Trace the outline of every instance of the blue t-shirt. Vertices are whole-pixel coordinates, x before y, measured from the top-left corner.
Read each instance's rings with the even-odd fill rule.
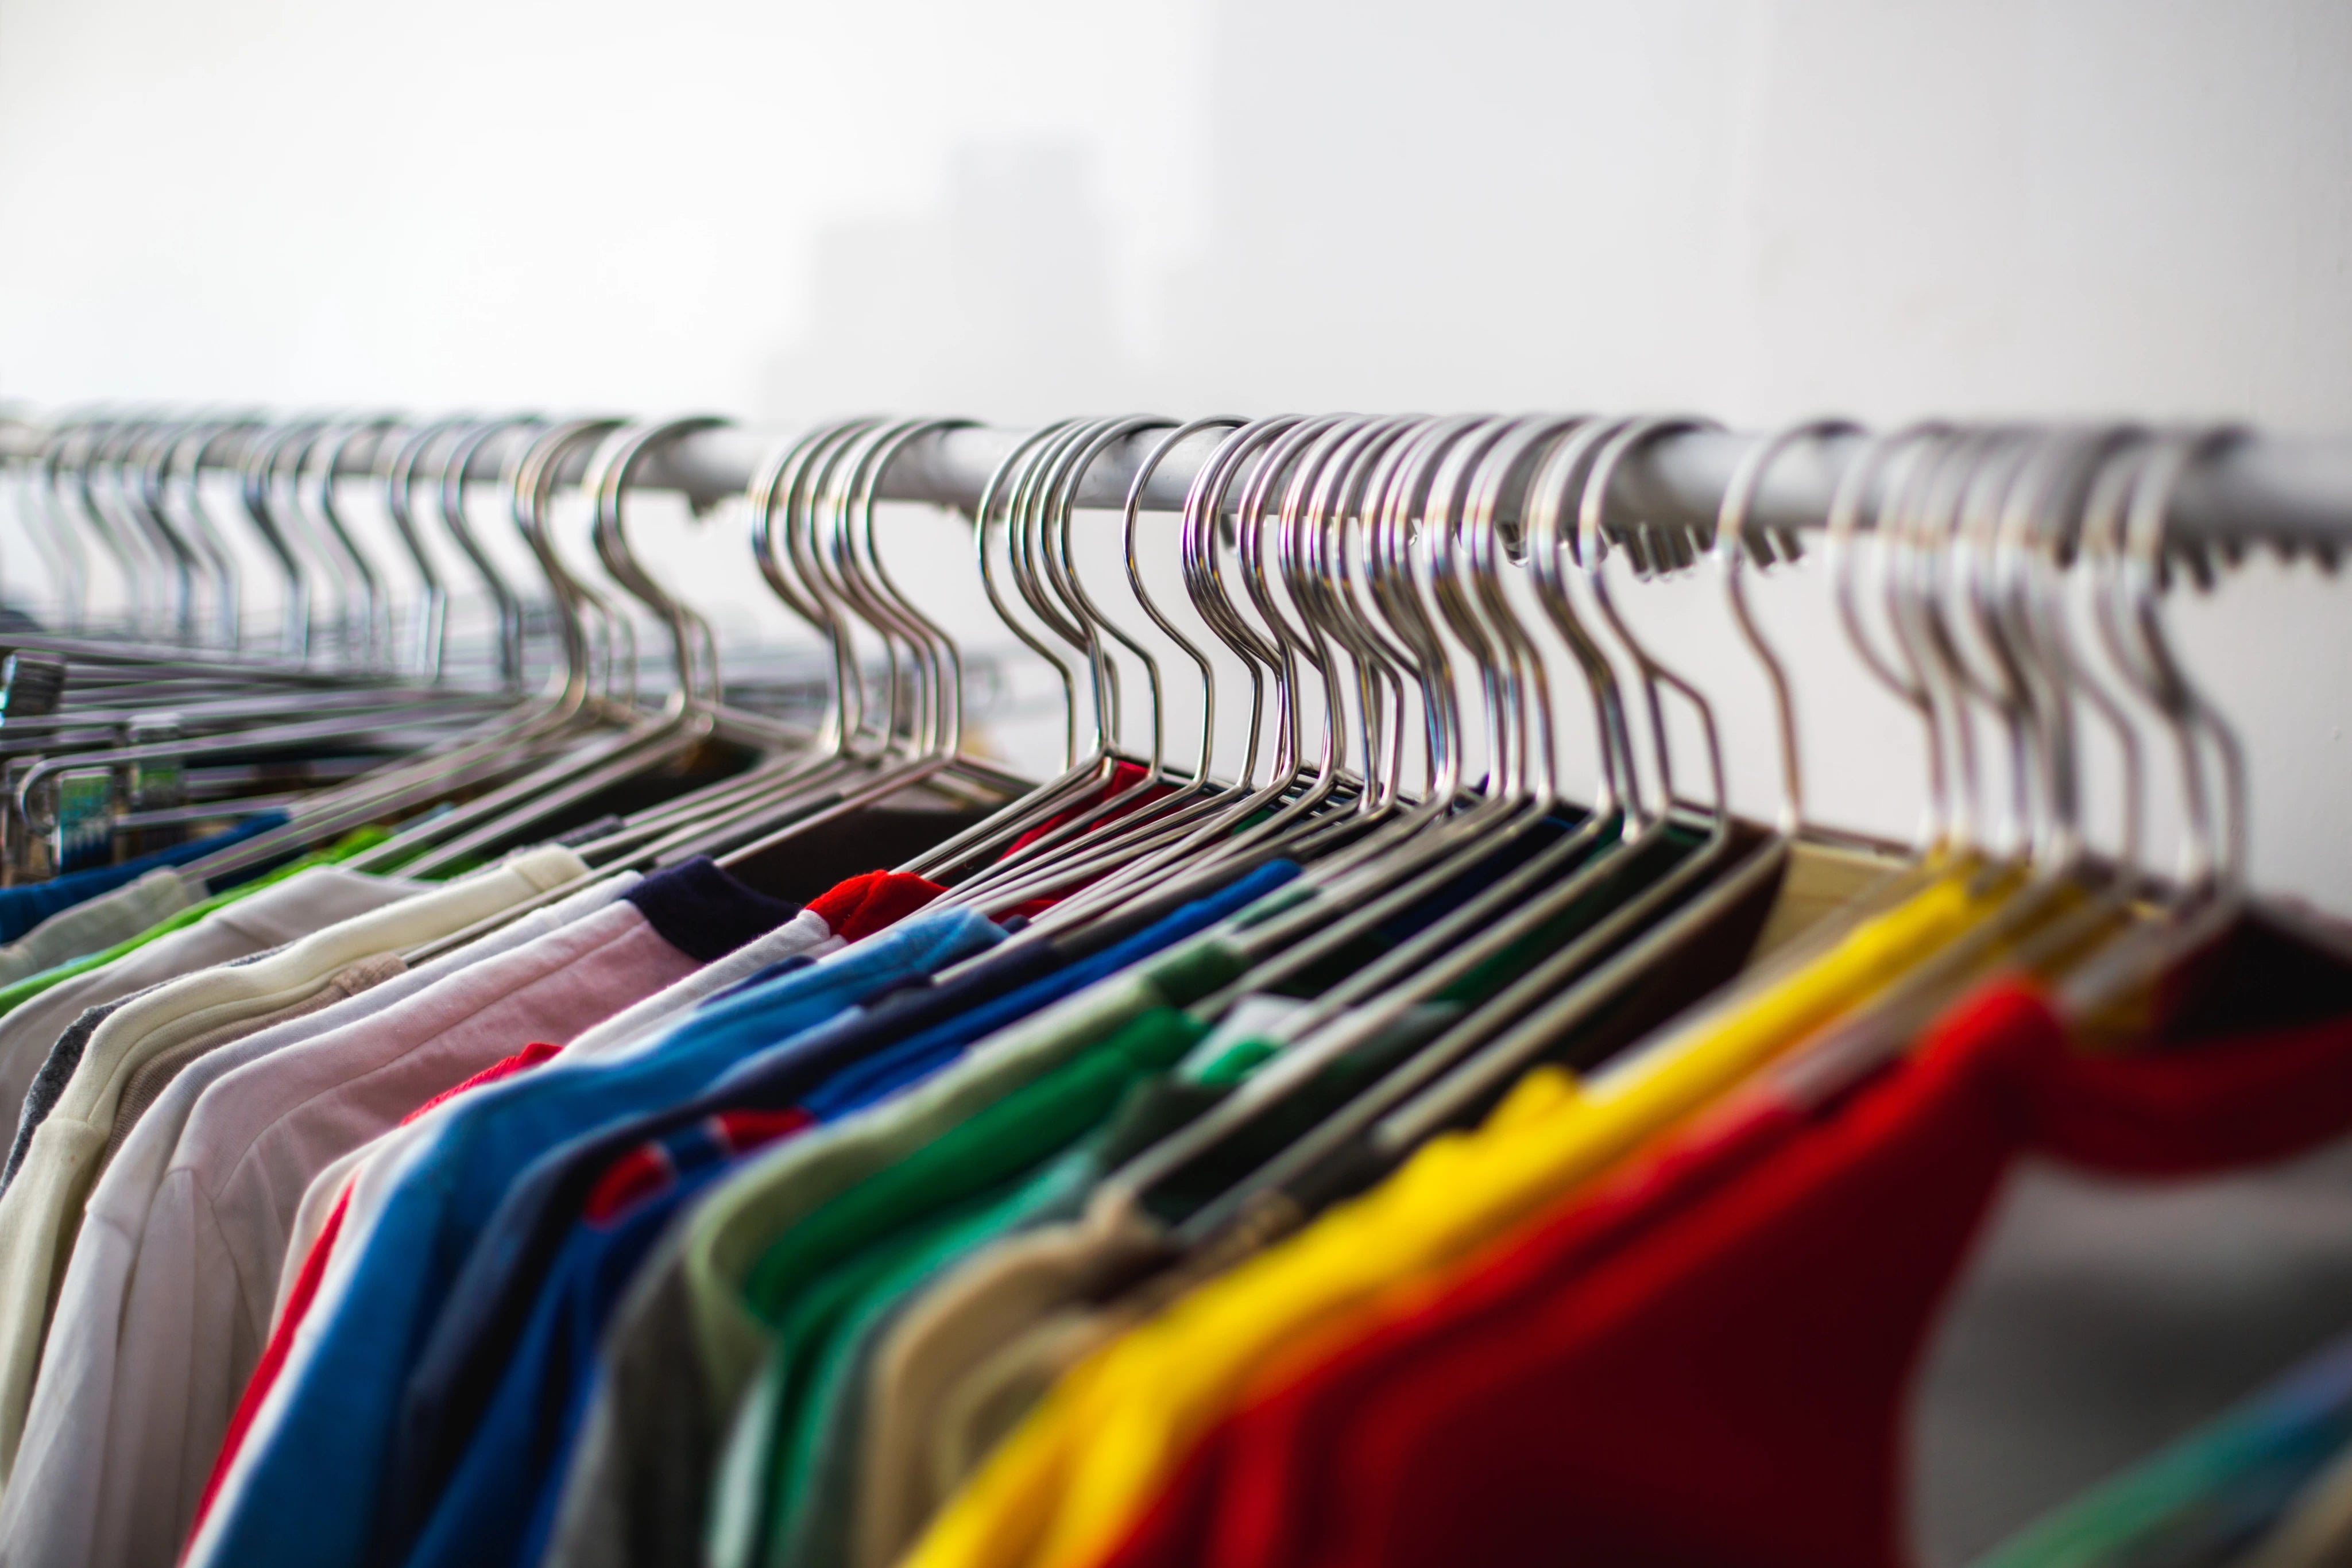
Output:
[[[637,1267],[678,1210],[729,1173],[729,1166],[714,1165],[682,1174],[671,1188],[608,1224],[583,1222],[565,1244],[509,1365],[521,1375],[503,1377],[475,1436],[405,1563],[480,1565],[535,1563],[551,1524],[565,1463],[594,1385],[579,1372],[593,1367],[603,1328]]]
[[[390,1487],[433,1509],[409,1563],[530,1561],[552,1511],[572,1442],[592,1391],[596,1341],[654,1231],[697,1191],[699,1182],[650,1197],[628,1226],[610,1230],[592,1220],[572,1226],[551,1270],[483,1272],[484,1294],[461,1302],[456,1293],[409,1383]],[[795,1108],[817,1121],[834,1121],[883,1099],[954,1061],[973,1042],[1204,930],[1297,875],[1295,862],[1273,862],[1118,943],[868,1055],[850,1058],[813,1085],[798,1068],[826,1052],[810,1047],[855,1026],[848,1018],[751,1058],[697,1101],[674,1112],[690,1131],[748,1110]],[[503,1221],[521,1229],[533,1222],[530,1188],[543,1187],[542,1174],[579,1155],[568,1148],[545,1156],[503,1206],[476,1250],[481,1259]],[[501,1305],[489,1292],[523,1292],[529,1322],[510,1352],[507,1334],[487,1343]],[[498,1391],[477,1423],[465,1395],[494,1384]],[[410,1516],[396,1509],[383,1523],[394,1542],[407,1538]],[[610,1165],[609,1135],[593,1138]]]
[[[294,1378],[277,1418],[262,1429],[243,1484],[222,1500],[213,1562],[239,1564],[361,1563],[386,1554],[378,1522],[381,1487],[403,1384],[459,1265],[517,1175],[548,1148],[608,1121],[691,1096],[744,1055],[805,1030],[910,974],[929,972],[1001,941],[1001,932],[978,914],[957,909],[916,915],[894,928],[679,1023],[655,1050],[611,1063],[555,1063],[454,1102],[437,1134],[411,1157],[362,1243],[352,1279],[327,1317],[310,1354],[289,1369]]]

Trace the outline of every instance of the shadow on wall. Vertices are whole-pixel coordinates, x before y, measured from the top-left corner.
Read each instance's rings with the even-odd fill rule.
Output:
[[[1040,421],[1102,403],[1105,389],[1135,380],[1115,337],[1108,296],[1109,244],[1090,150],[1076,139],[1042,138],[963,143],[950,155],[947,195],[940,208],[922,217],[844,222],[821,230],[813,246],[813,324],[803,340],[772,360],[762,381],[761,413],[772,423],[791,424],[853,411],[984,410],[998,422]]]

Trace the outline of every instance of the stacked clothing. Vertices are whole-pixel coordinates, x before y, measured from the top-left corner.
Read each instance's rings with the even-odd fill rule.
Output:
[[[435,885],[311,862],[53,982],[0,1016],[0,1065],[24,1069],[20,1128],[0,1197],[0,1563],[724,1565],[728,1568],[1015,1568],[1591,1560],[1614,1563],[1895,1563],[2326,1561],[2345,1539],[2352,1219],[2352,967],[2284,933],[2248,935],[2116,1026],[2089,1029],[2021,972],[1960,988],[1923,1028],[1864,1029],[1885,988],[2000,906],[1998,879],[1918,871],[1849,906],[1835,856],[1797,843],[1737,898],[1709,902],[1695,939],[1452,1121],[1366,1092],[1411,1081],[1465,1018],[1556,966],[1702,850],[1685,833],[1588,879],[1598,891],[1391,996],[1372,981],[1543,853],[1570,886],[1587,837],[1561,820],[1495,856],[1471,857],[1293,962],[1265,932],[1313,925],[1328,887],[1291,859],[1241,855],[1066,927],[1025,929],[1045,902],[989,917],[921,876],[870,872],[796,904],[703,860],[601,876],[559,844]]]

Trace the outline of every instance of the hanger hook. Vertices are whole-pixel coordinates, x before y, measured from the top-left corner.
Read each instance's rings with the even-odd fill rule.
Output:
[[[2192,465],[2226,452],[2246,437],[2242,427],[2222,426],[2159,435],[2128,456],[2130,478],[2123,501],[2101,507],[2085,520],[2084,544],[2107,558],[2115,568],[2111,592],[2099,596],[2097,622],[2115,662],[2165,719],[2175,743],[2189,831],[2184,840],[2179,881],[2185,897],[2234,895],[2243,884],[2246,854],[2245,766],[2243,750],[2234,730],[2188,677],[2162,631],[2161,598],[2170,578],[2168,507],[2180,480]],[[2220,774],[2219,812],[2206,777],[2200,739],[2213,750]]]
[[[601,620],[607,688],[610,685],[615,624],[626,632],[626,621],[595,591],[579,580],[563,562],[553,538],[551,515],[559,471],[574,455],[592,448],[626,423],[614,417],[572,419],[541,430],[511,455],[504,480],[510,498],[512,520],[546,577],[556,610],[565,661],[551,692],[556,722],[567,722],[585,707],[591,688],[592,650],[583,606],[593,610]]]
[[[202,469],[220,444],[239,437],[248,426],[242,419],[217,419],[191,421],[167,452],[158,474],[159,504],[168,507],[177,479],[189,536],[206,561],[213,588],[213,640],[233,653],[242,643],[241,581],[237,563],[213,520],[202,495]]]
[[[300,665],[310,662],[313,595],[310,575],[291,545],[269,499],[277,461],[287,447],[317,428],[316,423],[298,419],[257,427],[243,461],[241,493],[245,513],[278,564],[286,580],[278,643],[280,654]]]
[[[1194,437],[1212,430],[1233,431],[1246,423],[1238,416],[1223,415],[1198,419],[1173,425],[1144,454],[1129,484],[1121,510],[1126,570],[1131,591],[1149,617],[1196,666],[1202,687],[1201,740],[1194,774],[1183,792],[1205,787],[1209,779],[1214,731],[1215,676],[1210,657],[1166,615],[1144,583],[1137,538],[1138,523],[1147,486],[1170,454]],[[1157,779],[1162,760],[1162,693],[1156,661],[1145,658],[1153,706],[1151,776]]]
[[[347,454],[360,442],[370,442],[379,456],[386,436],[399,425],[396,415],[383,414],[348,423],[310,449],[297,471],[296,488],[299,497],[303,472],[314,470],[312,504],[359,576],[363,593],[359,643],[361,661],[373,666],[388,654],[391,634],[389,597],[381,573],[360,548],[345,522],[337,499],[338,475]],[[345,605],[343,635],[347,653],[352,642],[349,603]]]
[[[1845,470],[1832,494],[1825,531],[1825,552],[1833,601],[1851,648],[1864,668],[1920,719],[1926,742],[1927,800],[1920,831],[1924,849],[1950,843],[1952,811],[1942,740],[1927,690],[1916,672],[1906,674],[1878,650],[1864,622],[1858,594],[1856,538],[1865,507],[1873,508],[1875,553],[1883,577],[1893,577],[1895,520],[1932,446],[1952,433],[1950,424],[1927,422],[1869,439]],[[1897,636],[1897,653],[1907,659],[1908,651]]]
[[[1447,810],[1465,789],[1467,738],[1453,659],[1422,595],[1425,592],[1414,566],[1415,518],[1435,467],[1452,444],[1482,423],[1485,416],[1472,415],[1431,419],[1398,445],[1379,486],[1368,554],[1368,580],[1392,630],[1416,653],[1430,774],[1427,795],[1431,811]]]
[[[1150,748],[1146,776],[1138,788],[1148,788],[1159,780],[1162,761],[1164,691],[1157,661],[1148,648],[1104,611],[1087,591],[1076,566],[1072,547],[1072,528],[1076,498],[1095,465],[1111,447],[1129,443],[1148,433],[1183,428],[1177,421],[1158,415],[1133,414],[1100,422],[1073,454],[1054,503],[1055,553],[1047,559],[1055,563],[1057,583],[1088,628],[1099,664],[1097,681],[1108,700],[1102,716],[1108,722],[1114,744],[1123,727],[1116,665],[1099,641],[1104,632],[1136,657],[1143,668],[1150,706]],[[1138,583],[1132,556],[1135,510],[1140,496],[1139,473],[1123,499],[1122,524],[1130,584]],[[1156,610],[1137,587],[1149,612]],[[1165,449],[1165,442],[1154,445],[1153,455]]]
[[[1748,448],[1727,484],[1716,523],[1713,551],[1718,560],[1734,622],[1763,673],[1771,697],[1781,758],[1781,790],[1776,823],[1783,836],[1794,837],[1803,826],[1803,779],[1792,685],[1784,664],[1755,620],[1743,570],[1749,551],[1750,521],[1758,494],[1777,458],[1800,443],[1822,444],[1863,434],[1861,425],[1843,418],[1827,417],[1794,423]]]
[[[2057,431],[2044,436],[2032,474],[2021,480],[2000,520],[1993,543],[1996,612],[2012,646],[2025,651],[2016,668],[2034,694],[2048,832],[2038,847],[2039,857],[2060,867],[2078,864],[2085,851],[2074,702],[2081,696],[2115,736],[2123,763],[2120,862],[2134,866],[2139,858],[2144,782],[2137,734],[2122,705],[2074,653],[2062,591],[2063,567],[2091,488],[2117,452],[2142,438],[2136,426],[2116,425],[2086,431]]]
[[[1018,512],[1024,503],[1033,474],[1075,422],[1066,421],[1045,425],[1023,436],[992,470],[972,513],[975,553],[983,590],[995,613],[1015,638],[1045,660],[1062,683],[1065,699],[1065,771],[1078,767],[1076,741],[1077,699],[1075,675],[1062,657],[1013,612],[990,556],[991,526],[1001,511],[1007,571],[1014,577],[1014,592],[1027,603],[1030,591],[1019,580]]]
[[[157,416],[131,424],[111,466],[118,503],[170,570],[172,595],[169,617],[173,638],[184,645],[195,643],[195,570],[201,557],[163,506],[160,474],[186,420]]]
[[[1673,688],[1689,702],[1701,725],[1713,794],[1713,815],[1719,822],[1728,815],[1727,789],[1720,738],[1711,706],[1691,683],[1659,662],[1631,631],[1616,606],[1606,582],[1606,507],[1608,492],[1619,464],[1627,456],[1655,441],[1675,435],[1720,429],[1715,422],[1690,416],[1656,416],[1634,420],[1609,438],[1594,459],[1582,488],[1579,508],[1579,558],[1588,587],[1612,631],[1642,672],[1655,764],[1660,773],[1664,810],[1681,803],[1673,781],[1670,745],[1665,731],[1661,687]]]
[[[385,509],[418,571],[422,587],[413,619],[415,651],[412,669],[425,682],[437,684],[443,677],[449,594],[437,565],[415,521],[416,473],[426,452],[444,436],[474,422],[474,415],[456,413],[410,427],[383,470],[383,494]]]
[[[524,681],[524,608],[520,598],[498,568],[467,520],[466,504],[467,472],[475,455],[490,441],[513,431],[530,431],[542,423],[537,414],[521,413],[484,420],[457,430],[441,454],[436,497],[437,510],[445,528],[480,578],[492,601],[496,618],[497,672],[499,685],[509,692],[521,690]]]
[[[855,647],[840,612],[811,573],[797,571],[795,518],[805,505],[814,505],[813,488],[821,486],[832,463],[856,436],[881,423],[877,417],[864,416],[819,426],[774,452],[755,475],[746,491],[750,534],[755,562],[773,595],[824,638],[833,673],[832,687],[815,750],[836,760],[846,756],[852,728],[851,706],[856,700]]]
[[[853,486],[838,522],[843,551],[875,613],[908,643],[916,684],[908,732],[919,753],[938,759],[958,756],[961,744],[963,663],[953,637],[925,613],[892,576],[877,545],[877,510],[883,475],[912,444],[972,426],[975,422],[956,417],[903,421],[872,444],[855,468]],[[893,677],[892,697],[895,725],[896,681]]]
[[[702,414],[620,430],[607,438],[592,459],[587,487],[594,497],[592,536],[600,560],[617,582],[664,622],[672,636],[676,685],[665,709],[674,720],[702,713],[717,699],[716,672],[699,669],[701,650],[709,644],[709,628],[689,607],[665,590],[645,568],[628,542],[625,527],[625,494],[635,471],[651,454],[687,436],[724,426],[728,420]]]
[[[1197,474],[1187,493],[1180,535],[1180,557],[1186,592],[1211,632],[1241,659],[1252,683],[1250,716],[1238,783],[1245,792],[1251,789],[1262,744],[1269,672],[1278,672],[1278,653],[1240,616],[1224,587],[1217,554],[1218,535],[1233,483],[1264,450],[1301,422],[1303,415],[1283,414],[1255,420],[1233,429]]]

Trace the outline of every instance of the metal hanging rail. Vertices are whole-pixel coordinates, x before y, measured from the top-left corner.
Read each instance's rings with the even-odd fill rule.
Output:
[[[2331,557],[2352,546],[2352,441],[2252,434],[2190,469],[2181,479],[2169,516],[2175,540],[2232,549],[2269,546]],[[1707,430],[1661,437],[1629,456],[1611,486],[1609,524],[1709,527],[1729,478],[1759,436]],[[976,425],[920,436],[897,454],[878,486],[882,497],[972,509],[995,468],[1029,433],[1022,429]],[[738,494],[786,435],[730,426],[682,437],[648,456],[635,483],[646,488],[681,492],[700,505]],[[1820,526],[1841,476],[1863,443],[1852,437],[1793,447],[1773,462],[1757,498],[1752,519],[1760,528],[1790,530]],[[1091,467],[1077,497],[1079,507],[1118,507],[1157,434],[1145,434],[1108,450]],[[1144,494],[1147,509],[1173,511],[1222,434],[1212,430],[1187,439],[1160,465]],[[49,432],[36,423],[0,422],[0,463],[37,460],[44,452]],[[486,442],[467,465],[468,481],[497,479],[508,442]],[[371,475],[382,444],[358,443],[345,453],[338,473],[354,477]],[[234,470],[242,454],[227,441],[207,457],[207,465]],[[589,459],[576,455],[559,482],[576,480]],[[118,418],[155,417],[126,410]]]

